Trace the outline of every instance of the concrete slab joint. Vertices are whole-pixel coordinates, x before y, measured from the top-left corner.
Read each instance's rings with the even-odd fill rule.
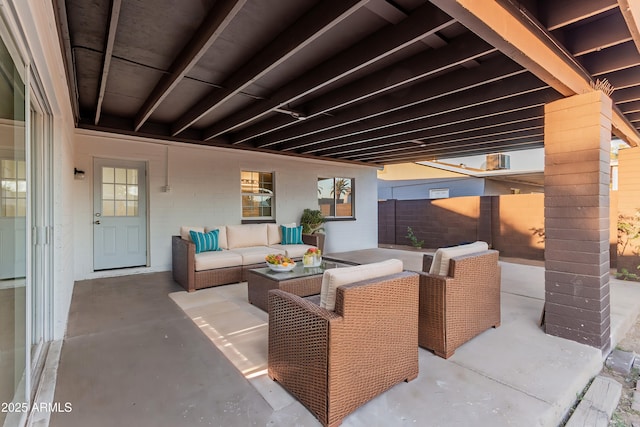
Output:
[[[611,99],[599,90],[558,100],[545,106],[545,287],[546,333],[558,336],[599,348],[606,354],[610,348],[609,253],[609,159],[612,107]]]

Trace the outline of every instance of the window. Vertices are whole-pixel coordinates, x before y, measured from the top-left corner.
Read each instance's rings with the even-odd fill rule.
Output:
[[[26,163],[22,160],[0,160],[0,183],[1,187],[0,200],[0,216],[5,217],[26,217],[26,192],[27,188],[26,173]]]
[[[354,189],[354,178],[345,178],[337,177],[335,178],[318,178],[318,200],[321,211],[325,217],[334,218],[354,218],[354,205],[353,201]]]
[[[102,167],[102,216],[138,216],[138,170],[134,169],[107,167]]]
[[[275,195],[274,176],[274,172],[241,171],[241,178],[242,206],[242,219],[270,219],[274,218]]]

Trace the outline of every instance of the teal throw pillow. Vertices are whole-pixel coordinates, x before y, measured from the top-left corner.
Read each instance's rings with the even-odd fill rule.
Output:
[[[287,227],[283,225],[281,226],[282,236],[282,244],[303,244],[302,237],[302,226],[294,227]]]
[[[192,230],[191,229],[190,234],[191,238],[195,245],[196,249],[196,254],[203,252],[210,251],[217,251],[221,250],[219,247],[219,231],[220,230],[216,229],[206,233],[197,232]]]

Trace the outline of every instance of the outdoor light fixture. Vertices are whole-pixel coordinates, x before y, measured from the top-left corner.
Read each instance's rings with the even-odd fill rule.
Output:
[[[298,120],[304,120],[308,117],[303,112],[294,110],[287,108],[277,108],[272,111],[278,112],[283,114],[287,114],[294,118]]]
[[[74,179],[77,180],[84,180],[85,176],[85,171],[81,170],[78,170],[78,169],[74,167]]]

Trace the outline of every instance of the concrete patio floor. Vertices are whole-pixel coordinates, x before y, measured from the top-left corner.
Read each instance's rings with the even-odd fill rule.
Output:
[[[74,411],[52,414],[49,425],[58,427],[131,425],[142,426],[268,426],[318,426],[318,422],[303,406],[264,374],[266,359],[266,328],[267,314],[246,302],[246,283],[217,287],[188,294],[172,280],[170,272],[76,282],[67,333],[62,349],[54,402],[71,402]],[[423,349],[419,351],[420,374],[416,380],[398,385],[360,408],[343,421],[343,426],[508,426],[557,426],[591,378],[601,370],[604,358],[599,350],[570,341],[546,335],[538,326],[544,300],[544,270],[541,266],[502,261],[502,326],[487,331],[458,349],[450,359],[444,360]],[[616,344],[631,326],[640,311],[640,284],[611,279],[612,346]],[[422,255],[418,252],[372,249],[348,254],[355,261],[368,262],[391,257],[402,258],[407,269],[420,268]],[[346,254],[332,254],[343,259]]]

